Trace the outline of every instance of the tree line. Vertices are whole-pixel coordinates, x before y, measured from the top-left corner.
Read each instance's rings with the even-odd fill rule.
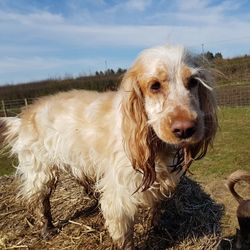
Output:
[[[126,70],[121,70],[114,72],[110,70],[106,70],[103,74],[99,72],[97,74],[88,76],[77,76],[79,77],[66,76],[63,78],[52,78],[44,80],[32,82],[0,86],[0,100],[17,99],[31,98],[35,98],[46,95],[53,94],[60,91],[68,91],[74,89],[82,89],[99,91],[100,92],[109,90],[113,91],[117,89],[121,80],[123,72]]]
[[[216,59],[223,59],[222,53],[218,52],[214,54],[212,52],[208,51],[203,55],[207,58],[206,59],[210,61]]]

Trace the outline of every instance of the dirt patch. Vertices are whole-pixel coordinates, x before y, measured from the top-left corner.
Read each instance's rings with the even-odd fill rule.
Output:
[[[0,177],[0,249],[35,249],[94,249],[98,250],[105,249],[111,249],[112,243],[107,231],[105,230],[103,217],[98,209],[95,213],[86,215],[83,210],[92,201],[83,194],[82,188],[78,185],[68,176],[62,176],[56,189],[51,199],[53,220],[56,225],[61,226],[60,232],[49,240],[42,240],[36,227],[35,220],[25,207],[15,198],[17,191],[17,184],[13,177]],[[226,215],[233,217],[235,210],[230,204],[234,202],[227,190],[223,190],[220,188],[221,183],[216,183],[210,187],[207,185],[205,190],[196,182],[185,176],[181,182],[173,197],[162,203],[159,212],[161,216],[160,223],[157,228],[152,228],[148,222],[149,211],[145,209],[140,209],[135,227],[135,242],[137,249],[171,249],[175,250],[180,249],[217,249],[221,243],[222,237],[224,233],[222,226],[227,226],[233,229],[229,236],[233,235],[235,228],[235,223],[229,225],[223,224],[222,216],[224,211],[224,198],[220,199],[223,195],[229,197],[230,209],[225,210]],[[222,190],[217,194],[215,191],[219,189]],[[208,193],[214,193],[211,198]],[[213,190],[212,187],[219,187]]]

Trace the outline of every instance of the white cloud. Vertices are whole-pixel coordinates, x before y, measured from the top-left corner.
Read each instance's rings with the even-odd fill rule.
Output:
[[[177,3],[177,11],[180,12],[190,12],[190,14],[195,14],[196,11],[207,12],[223,13],[230,10],[235,10],[239,8],[242,4],[242,1],[227,0],[221,1],[215,4],[210,0],[188,0],[190,1],[182,0],[178,0]]]
[[[51,24],[58,24],[63,22],[64,20],[65,19],[61,16],[63,15],[53,14],[52,13],[45,11],[34,12],[27,14],[23,14],[15,12],[5,12],[0,10],[0,20],[3,24],[3,22],[8,23],[16,23],[25,25],[38,24],[46,25]]]
[[[22,71],[35,71],[62,72],[69,69],[76,73],[82,68],[102,69],[105,60],[110,61],[110,67],[124,67],[130,65],[136,55],[131,55],[120,61],[113,59],[109,51],[115,49],[122,53],[123,49],[137,51],[147,47],[168,43],[178,43],[190,47],[199,52],[201,48],[201,43],[205,44],[205,49],[209,50],[213,49],[221,52],[227,56],[231,56],[236,53],[249,53],[249,39],[240,39],[250,35],[250,20],[244,16],[240,19],[226,13],[239,9],[241,1],[226,0],[216,5],[211,4],[211,0],[178,0],[176,5],[169,10],[166,6],[170,2],[165,0],[160,1],[162,8],[154,12],[152,8],[155,3],[150,0],[127,1],[120,2],[114,6],[109,6],[102,0],[95,0],[92,5],[104,7],[92,12],[86,8],[80,8],[72,15],[54,14],[48,11],[34,10],[28,13],[11,11],[0,11],[0,82],[4,79]],[[141,15],[142,19],[140,24],[128,21],[121,25],[116,22],[122,9],[125,12]],[[94,58],[88,56],[81,60],[85,51],[94,51],[98,49],[103,54]],[[226,42],[218,43],[223,40],[233,40],[236,46],[228,48]],[[72,10],[78,6],[79,0],[70,1]],[[77,54],[76,50],[83,54],[75,57],[66,55]],[[115,57],[119,59],[118,53]],[[239,38],[238,42],[235,38]]]
[[[188,45],[213,42],[238,37],[246,37],[246,30],[250,30],[250,23],[238,20],[228,17],[221,17],[218,10],[214,15],[211,10],[204,13],[189,13],[189,12],[173,14],[175,18],[187,21],[203,20],[208,22],[199,25],[195,24],[191,24],[177,25],[156,25],[152,26],[148,25],[100,25],[102,24],[90,25],[72,24],[62,16],[43,11],[27,14],[8,13],[0,12],[0,31],[3,36],[12,36],[20,41],[21,45],[17,42],[15,46],[24,46],[25,42],[30,41],[36,43],[41,39],[46,43],[53,43],[54,45],[76,46],[80,48],[88,46],[93,49],[95,46],[104,47],[121,47],[125,46],[142,47],[151,46],[168,42],[180,43]],[[220,18],[226,19],[226,22],[220,22]],[[192,0],[193,3],[201,1],[196,0]],[[202,4],[199,8],[202,8],[206,5]],[[2,44],[0,39],[0,45],[3,46],[7,44]],[[185,10],[189,7],[184,7]]]
[[[0,62],[0,73],[2,74],[4,73],[21,72],[25,70],[30,70],[28,71],[37,70],[47,70],[47,69],[51,70],[59,68],[65,68],[73,66],[83,67],[88,66],[92,66],[96,64],[96,63],[100,61],[104,62],[104,59],[100,58],[90,59],[92,58],[80,59],[61,59],[57,58],[41,57],[29,57],[23,58],[5,57],[7,58],[3,58]]]
[[[104,14],[112,13],[113,14],[117,14],[119,17],[119,13],[126,11],[128,12],[127,14],[134,11],[137,12],[143,12],[151,5],[152,1],[153,0],[129,0],[127,1],[122,1],[118,3],[113,6],[109,7],[105,9]]]
[[[53,78],[62,77],[66,75],[76,76],[94,74],[96,70],[105,70],[107,61],[106,58],[100,57],[91,58],[91,57],[80,59],[62,59],[50,57],[29,57],[23,58],[7,57],[0,60],[0,84],[15,83],[34,81],[41,80],[49,78]],[[108,61],[108,67],[115,70],[122,65],[125,68],[129,67],[131,62],[125,59],[113,59]]]
[[[146,25],[83,25],[70,23],[61,16],[43,12],[28,15],[16,14],[10,14],[0,15],[2,20],[9,25],[0,24],[0,31],[2,35],[11,36],[19,42],[15,43],[16,49],[20,47],[20,51],[27,52],[32,51],[36,52],[36,49],[31,46],[29,51],[29,43],[38,44],[41,40],[44,44],[36,47],[38,55],[42,51],[46,51],[46,47],[49,51],[64,49],[69,51],[71,48],[82,49],[107,48],[118,47],[116,48],[131,47],[142,48],[165,43],[180,43],[187,46],[196,45],[200,47],[201,42],[207,44],[223,40],[244,37],[246,36],[246,31],[250,29],[250,22],[236,21],[233,19],[228,19],[227,22],[208,23],[201,25],[156,25],[152,26]],[[10,45],[9,53],[7,44],[2,44],[0,39],[2,55],[14,54]],[[192,19],[192,15],[182,17],[186,19]],[[6,50],[2,50],[5,46]]]
[[[151,2],[151,0],[141,0],[133,1],[135,0],[130,0],[128,1],[124,4],[124,7],[129,10],[143,11],[148,7],[150,6]]]
[[[205,42],[221,40],[220,34],[226,35],[222,39],[228,39],[239,36],[246,35],[245,27],[250,31],[248,20],[237,20],[233,17],[227,16],[223,14],[225,10],[238,8],[239,3],[231,1],[224,1],[220,4],[214,6],[210,4],[210,0],[200,1],[202,0],[193,0],[187,1],[183,0],[179,0],[177,6],[176,12],[169,13],[159,12],[148,20],[155,21],[155,25],[144,24],[138,25],[123,25],[109,24],[94,22],[90,25],[91,13],[85,9],[83,16],[87,18],[90,22],[75,23],[59,14],[54,14],[44,11],[34,12],[27,14],[14,13],[0,11],[0,31],[3,36],[18,34],[20,40],[38,39],[40,38],[46,41],[53,41],[60,44],[98,46],[145,46],[162,43],[170,39],[176,42],[187,44],[192,40],[192,44],[198,43],[202,40]],[[151,4],[151,0],[142,0],[134,1],[130,0],[123,3],[119,3],[115,7],[132,9],[142,11]],[[105,4],[103,0],[95,0],[101,4]],[[229,32],[233,25],[235,33]],[[211,36],[211,29],[214,28],[213,36]],[[177,40],[180,36],[186,39]],[[174,20],[169,24],[169,19]],[[77,3],[77,0],[71,3]]]
[[[190,1],[182,0],[177,0],[177,5],[178,11],[188,12],[192,12],[192,13],[196,11],[197,10],[205,9],[208,6],[209,2],[208,0],[188,0]]]

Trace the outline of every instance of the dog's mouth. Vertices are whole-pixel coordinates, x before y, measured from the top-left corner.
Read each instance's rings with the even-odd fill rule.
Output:
[[[197,133],[198,134],[194,134],[192,137],[186,138],[179,138],[173,137],[168,141],[166,142],[174,146],[177,150],[178,151],[182,150],[183,152],[187,152],[189,148],[198,143],[202,140],[202,135]]]
[[[192,137],[184,139],[177,139],[176,145],[180,148],[184,148],[182,149],[188,148],[188,146],[189,146],[196,143],[197,142],[196,138]]]

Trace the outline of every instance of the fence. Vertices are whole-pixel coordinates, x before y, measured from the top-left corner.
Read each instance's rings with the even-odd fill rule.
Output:
[[[237,107],[239,106],[250,107],[250,84],[243,84],[237,83],[239,84],[229,85],[221,85],[215,88],[217,99],[217,101],[220,106],[224,106]],[[23,98],[25,99],[11,100],[1,100],[0,109],[0,116],[15,116],[19,113],[20,113],[22,107],[26,106],[31,103],[36,99],[32,98]]]
[[[237,83],[239,84],[229,85],[221,85],[215,88],[216,91],[217,101],[220,106],[228,106],[232,107],[239,106],[246,106],[250,107],[250,84],[243,84]]]
[[[7,117],[8,116],[15,116],[20,113],[21,109],[26,106],[30,104],[34,101],[34,98],[23,98],[25,99],[7,100],[1,100],[0,107],[0,117],[3,116]]]

